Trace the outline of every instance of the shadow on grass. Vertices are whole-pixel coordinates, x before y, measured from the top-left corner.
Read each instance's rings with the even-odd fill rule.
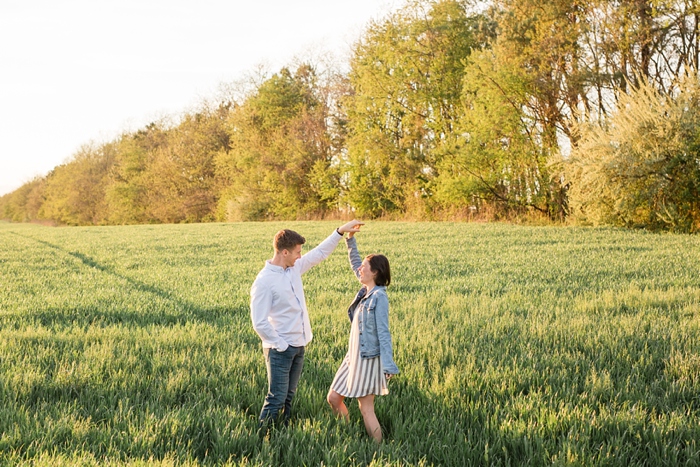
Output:
[[[49,307],[32,313],[31,317],[35,323],[51,328],[58,327],[80,327],[93,326],[104,327],[118,325],[145,327],[156,326],[160,327],[183,326],[189,323],[203,323],[214,326],[228,326],[235,315],[242,315],[247,314],[247,310],[242,307],[216,307],[198,308],[183,307],[170,311],[157,310],[144,312],[115,307],[110,303],[105,303],[92,306],[71,306]],[[251,336],[246,343],[255,341]],[[241,338],[250,337],[241,334]],[[21,316],[25,320],[30,317]]]
[[[78,251],[71,251],[60,246],[33,237],[10,232],[25,239],[29,239],[77,259],[86,267],[92,268],[126,282],[135,290],[172,303],[172,312],[159,311],[155,312],[140,312],[123,309],[115,310],[112,303],[91,307],[55,307],[33,314],[42,325],[49,326],[54,324],[87,325],[101,324],[105,325],[133,323],[140,326],[157,325],[165,326],[180,325],[193,321],[216,325],[221,325],[223,320],[232,315],[243,314],[247,315],[247,307],[243,306],[233,309],[226,307],[201,307],[189,301],[182,299],[170,291],[141,281],[123,274]]]

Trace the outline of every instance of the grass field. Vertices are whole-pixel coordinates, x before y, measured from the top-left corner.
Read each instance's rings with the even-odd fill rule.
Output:
[[[620,230],[450,223],[369,223],[357,238],[361,253],[382,252],[391,260],[393,281],[389,293],[396,362],[403,372],[390,383],[390,395],[377,399],[376,412],[385,432],[385,442],[377,448],[367,437],[355,402],[350,403],[351,424],[335,421],[324,397],[347,348],[349,324],[345,310],[359,286],[350,272],[343,246],[303,278],[315,336],[308,349],[292,425],[261,440],[256,434],[257,418],[267,384],[260,342],[249,323],[249,286],[271,252],[271,238],[278,229],[289,226],[307,237],[307,251],[333,231],[333,222],[54,228],[23,224],[0,224],[0,465],[561,465],[700,465],[700,237],[653,234]]]

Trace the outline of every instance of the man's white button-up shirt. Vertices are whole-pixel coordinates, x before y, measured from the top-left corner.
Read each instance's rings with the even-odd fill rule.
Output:
[[[254,329],[261,338],[264,348],[274,348],[280,351],[286,350],[288,346],[306,346],[313,338],[312,332],[302,284],[302,274],[328,257],[335,249],[343,237],[335,231],[320,244],[297,260],[293,267],[284,268],[270,264],[269,259],[257,276],[251,288],[251,317]]]

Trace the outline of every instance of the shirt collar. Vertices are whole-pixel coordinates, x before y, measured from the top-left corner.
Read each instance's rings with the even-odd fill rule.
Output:
[[[284,273],[285,269],[283,267],[271,264],[270,260],[266,260],[265,269],[271,272],[278,273]]]

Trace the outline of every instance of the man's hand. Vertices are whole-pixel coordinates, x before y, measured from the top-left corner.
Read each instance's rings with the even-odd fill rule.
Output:
[[[355,232],[359,232],[361,227],[364,223],[357,220],[353,220],[339,227],[337,231],[342,234],[348,232],[351,239]]]

